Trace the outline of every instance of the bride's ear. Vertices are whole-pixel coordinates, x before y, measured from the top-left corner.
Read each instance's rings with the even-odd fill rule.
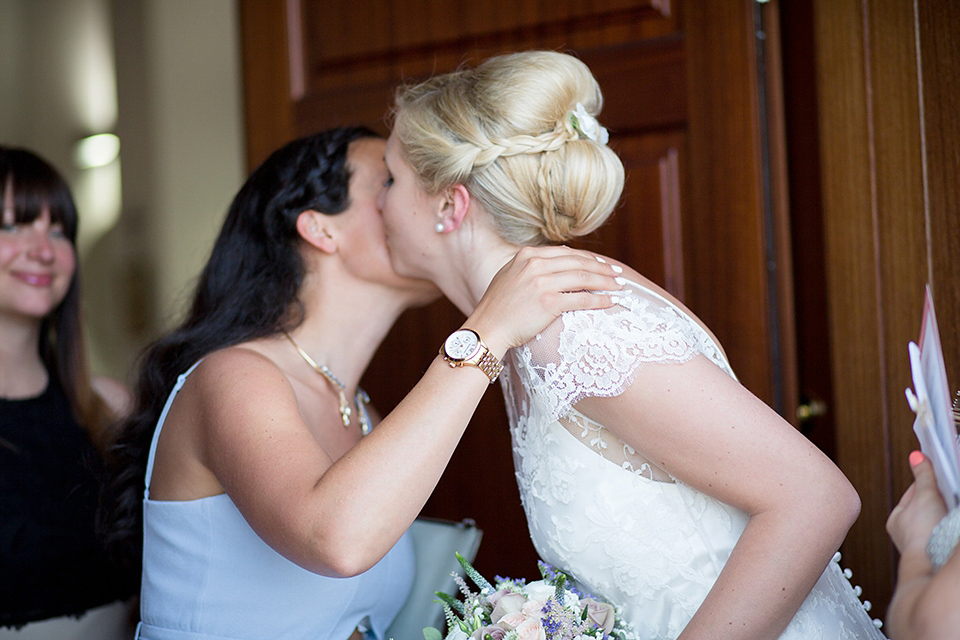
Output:
[[[329,223],[329,217],[314,210],[305,210],[298,215],[296,222],[296,228],[299,236],[307,243],[326,253],[334,253],[338,250],[335,235],[335,231]]]
[[[466,188],[461,184],[456,184],[448,189],[441,202],[441,207],[439,213],[439,223],[443,226],[443,230],[447,232],[455,230],[460,227],[468,212],[472,198]]]

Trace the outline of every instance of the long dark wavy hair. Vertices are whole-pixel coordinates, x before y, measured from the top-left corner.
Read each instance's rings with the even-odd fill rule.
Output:
[[[300,213],[309,209],[333,215],[348,209],[350,171],[347,158],[349,144],[355,140],[381,136],[364,127],[341,127],[292,141],[275,152],[250,175],[233,200],[208,261],[201,273],[187,318],[178,327],[149,346],[141,357],[135,411],[123,425],[108,453],[109,473],[104,488],[99,529],[109,549],[128,566],[140,566],[142,549],[142,505],[149,448],[160,413],[179,375],[200,359],[218,349],[293,329],[303,321],[303,307],[297,296],[305,274],[295,223]]]
[[[74,417],[96,443],[113,417],[107,406],[91,386],[83,330],[79,268],[76,267],[64,298],[55,309],[42,319],[38,346],[41,359],[48,373],[61,386],[69,401]],[[33,222],[47,208],[52,223],[60,224],[75,253],[78,224],[78,213],[70,190],[62,175],[40,156],[26,149],[0,146],[0,204],[6,203],[7,193],[11,194],[15,222],[21,224]]]

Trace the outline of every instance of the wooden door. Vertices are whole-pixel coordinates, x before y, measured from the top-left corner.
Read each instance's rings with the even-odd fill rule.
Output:
[[[776,184],[777,172],[765,183],[763,157],[768,147],[770,101],[762,99],[765,76],[757,72],[763,51],[756,46],[761,13],[754,3],[743,1],[616,0],[490,3],[455,0],[241,0],[249,162],[251,168],[287,139],[334,125],[359,122],[387,132],[386,116],[396,84],[474,63],[496,53],[543,47],[576,53],[591,67],[607,99],[600,119],[611,131],[611,145],[623,158],[628,172],[623,203],[608,224],[582,245],[625,260],[678,296],[710,325],[722,341],[741,380],[761,398],[779,408],[794,405],[793,373],[790,298],[784,210],[764,184]],[[483,573],[531,577],[538,574],[515,484],[503,399],[492,389],[480,407],[425,513],[454,519],[473,518],[485,532],[476,565]],[[447,302],[405,314],[376,356],[363,382],[381,411],[389,410],[418,379],[444,339],[463,319]]]
[[[806,128],[806,136],[819,139],[819,146],[797,157],[823,169],[807,186],[822,192],[823,287],[828,308],[829,352],[834,374],[832,412],[837,434],[837,461],[861,492],[862,515],[846,539],[845,561],[854,566],[854,578],[878,607],[872,614],[882,615],[892,590],[897,558],[883,527],[887,516],[912,479],[907,460],[908,453],[919,446],[911,428],[913,417],[904,397],[904,389],[912,384],[907,355],[907,341],[918,339],[925,283],[932,285],[950,384],[960,385],[960,240],[960,159],[960,127],[956,115],[960,109],[960,45],[960,5],[952,0],[866,0],[857,3],[816,0],[791,9],[795,18],[810,20],[815,63],[809,88],[816,94],[813,130]]]

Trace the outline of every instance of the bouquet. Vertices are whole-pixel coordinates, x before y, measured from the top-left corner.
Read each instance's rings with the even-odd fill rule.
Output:
[[[542,579],[534,582],[497,577],[495,586],[477,572],[464,557],[457,553],[457,557],[466,575],[480,591],[474,593],[462,577],[454,575],[463,597],[462,601],[446,593],[436,592],[444,608],[448,632],[445,639],[437,629],[430,627],[424,629],[424,640],[636,640],[632,630],[620,619],[614,606],[585,595],[574,586],[568,576],[543,562],[539,563]]]

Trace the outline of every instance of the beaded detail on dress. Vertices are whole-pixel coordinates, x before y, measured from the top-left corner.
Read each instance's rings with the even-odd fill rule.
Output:
[[[576,410],[574,404],[587,396],[608,397],[620,394],[633,382],[636,372],[646,365],[679,365],[703,356],[733,377],[724,355],[708,333],[682,310],[654,292],[636,284],[622,291],[620,304],[608,310],[567,312],[534,340],[510,353],[507,374],[502,379],[511,425],[517,480],[533,543],[544,560],[571,573],[585,589],[621,607],[641,638],[675,638],[689,621],[713,585],[747,523],[747,514],[679,482],[601,425]],[[832,562],[781,638],[793,640],[883,639],[836,562]]]

